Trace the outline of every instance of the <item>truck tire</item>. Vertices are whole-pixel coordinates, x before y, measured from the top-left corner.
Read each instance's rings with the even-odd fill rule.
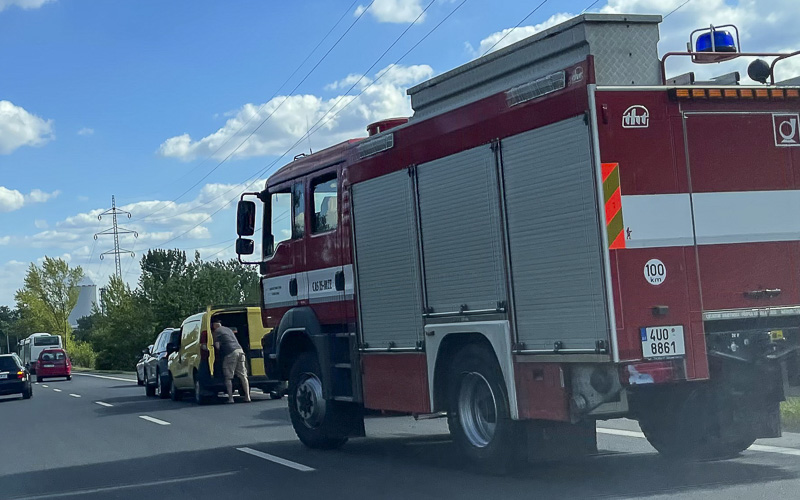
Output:
[[[315,353],[301,353],[294,362],[290,371],[288,397],[288,404],[292,425],[298,437],[303,444],[312,449],[337,449],[346,443],[348,438],[342,429],[346,428],[341,421],[344,417],[343,412],[339,411],[338,402],[325,400],[323,394],[321,371],[317,357]]]
[[[158,391],[158,395],[160,399],[166,399],[171,396],[171,392],[169,380],[168,378],[165,382],[165,377],[161,374],[157,372]]]
[[[734,408],[727,408],[718,402],[710,386],[694,388],[687,393],[676,394],[670,397],[661,398],[662,403],[640,415],[639,422],[641,429],[652,446],[664,457],[677,460],[707,460],[722,459],[734,457],[752,445],[756,438],[746,426],[725,426],[719,423],[726,420],[724,412],[732,412]]]
[[[508,398],[501,370],[493,353],[483,346],[473,344],[464,347],[456,354],[448,374],[448,425],[455,444],[470,460],[491,472],[504,473],[512,466],[522,461],[523,426],[521,422],[513,421],[510,416]]]
[[[146,380],[145,382],[145,386],[146,396],[149,397],[154,397],[156,394],[156,387],[157,386],[149,384]]]

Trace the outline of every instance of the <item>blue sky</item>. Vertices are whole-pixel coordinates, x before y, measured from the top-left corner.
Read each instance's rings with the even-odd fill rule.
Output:
[[[363,136],[367,123],[386,117],[412,113],[404,89],[475,58],[527,16],[540,1],[437,0],[414,22],[430,0],[297,1],[293,2],[182,0],[0,0],[0,304],[11,304],[28,265],[47,255],[65,257],[102,286],[113,269],[113,259],[98,260],[99,254],[112,246],[111,238],[92,239],[93,234],[110,226],[110,221],[98,221],[96,215],[110,206],[111,196],[134,217],[121,223],[139,232],[139,238],[122,237],[122,246],[140,255],[150,247],[183,248],[207,258],[231,258],[234,234],[232,200],[254,180],[261,181],[276,167],[310,145],[303,135],[311,127],[310,147],[316,151],[346,138]],[[743,45],[750,51],[800,49],[800,39],[795,26],[800,10],[797,0],[693,0],[663,22],[661,50],[681,50],[691,29],[711,23],[735,22],[743,31]],[[592,5],[590,11],[668,14],[686,0],[549,1],[500,42],[496,49],[566,19]],[[137,261],[123,256],[124,277],[133,285],[138,277]],[[446,21],[395,67],[391,65],[449,14]],[[332,27],[332,33],[293,76],[289,77]],[[378,57],[407,29],[405,34],[382,60]],[[245,142],[245,138],[271,113],[275,114]],[[800,75],[800,63],[786,68]]]

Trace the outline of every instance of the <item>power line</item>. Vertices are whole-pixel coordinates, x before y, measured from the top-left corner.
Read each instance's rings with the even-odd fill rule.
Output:
[[[589,6],[583,9],[581,13],[584,13],[596,5],[600,0],[594,0]]]
[[[271,111],[269,115],[256,126],[238,145],[215,166],[207,173],[177,197],[165,204],[159,209],[146,215],[139,220],[143,220],[151,216],[167,207],[169,203],[173,203],[184,196],[212,174],[223,164],[229,159],[264,125],[282,106],[321,64],[370,8],[375,0],[372,0],[356,17],[354,20],[342,34],[317,62],[295,86],[283,100]],[[291,75],[273,96],[260,107],[255,116],[270,102],[291,78]],[[230,141],[238,132],[238,131],[229,138]],[[216,152],[211,155],[212,156],[222,148],[222,145]],[[292,76],[296,73],[299,67],[292,74]],[[313,53],[313,50],[306,59]],[[239,131],[243,130],[243,126]]]
[[[306,138],[306,136],[314,133],[321,128],[320,124],[324,125],[355,100],[359,97],[358,96],[344,106],[335,114],[323,122],[323,121],[335,107],[336,103],[324,114],[317,121],[306,134],[303,135],[282,154],[263,168],[245,180],[242,184],[248,183],[245,190],[249,189],[252,185],[252,180],[268,171]],[[424,41],[466,3],[467,0],[462,0],[455,8],[400,57],[395,64],[399,62]],[[182,233],[158,245],[162,247],[184,236],[190,232],[195,228],[205,223],[239,197],[238,194],[222,207],[216,210],[203,220]],[[361,91],[360,96],[384,74],[382,74]],[[402,37],[407,31],[406,29],[398,38]],[[392,46],[396,44],[397,40],[392,43]],[[225,192],[228,193],[234,188]],[[373,66],[379,62],[379,59]]]
[[[462,0],[462,2],[458,5],[435,26],[411,47],[393,63],[394,65],[398,64],[426,39],[440,26],[452,16],[468,0]],[[314,133],[327,123],[334,118],[367,91],[372,86],[380,80],[388,71],[378,75],[373,81],[372,81],[358,94],[350,101],[343,106],[334,114],[321,124],[317,123],[315,126],[319,125],[320,126],[310,132]]]
[[[691,1],[692,0],[685,0],[683,3],[664,16],[663,19],[665,19],[669,17],[671,15],[679,10]]]
[[[545,4],[550,0],[544,0],[530,12],[519,22],[504,35],[498,40],[488,49],[480,56],[482,57],[488,53],[503,40],[507,37],[524,22],[529,18],[536,12]]]

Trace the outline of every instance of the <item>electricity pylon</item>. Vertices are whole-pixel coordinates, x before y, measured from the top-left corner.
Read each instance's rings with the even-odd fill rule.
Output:
[[[130,254],[132,258],[135,255],[133,251],[119,248],[119,234],[133,234],[135,238],[138,238],[138,232],[119,227],[117,223],[117,215],[127,215],[127,218],[131,218],[131,213],[123,210],[117,209],[115,203],[115,198],[112,194],[112,208],[98,215],[98,219],[101,220],[103,216],[111,215],[113,223],[111,228],[105,230],[94,235],[95,241],[101,235],[113,235],[114,239],[114,246],[113,250],[109,250],[99,255],[102,261],[105,255],[114,255],[116,274],[118,278],[122,278],[120,259],[120,254]]]

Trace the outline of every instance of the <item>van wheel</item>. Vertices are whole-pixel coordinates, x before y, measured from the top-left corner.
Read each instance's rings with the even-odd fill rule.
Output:
[[[200,382],[197,377],[195,373],[194,382],[194,402],[198,405],[204,405],[209,402],[209,398],[203,394],[202,389]]]
[[[22,398],[25,399],[30,399],[32,396],[32,387],[29,387],[27,390],[22,393]]]
[[[68,375],[66,378],[66,380],[70,381],[72,379],[71,375]]]
[[[521,457],[523,428],[521,423],[513,421],[510,416],[508,398],[501,370],[495,357],[489,350],[477,345],[468,345],[459,351],[450,368],[448,376],[448,425],[455,443],[470,460],[494,472],[504,472]]]
[[[340,421],[345,417],[336,401],[324,400],[321,373],[317,356],[313,353],[303,353],[295,361],[292,366],[289,379],[288,406],[293,427],[300,441],[309,448],[318,449],[332,449],[339,448],[347,442],[348,438],[341,432],[344,427]]]
[[[157,372],[158,391],[158,395],[160,399],[168,399],[171,395],[170,385],[168,378],[165,382],[165,377],[161,374]]]
[[[41,383],[43,381],[43,377],[41,377],[37,375],[36,377],[36,381],[37,383]]]
[[[181,400],[181,391],[177,388],[175,384],[171,373],[169,373],[169,384],[170,388],[169,395],[171,400],[176,402]]]

